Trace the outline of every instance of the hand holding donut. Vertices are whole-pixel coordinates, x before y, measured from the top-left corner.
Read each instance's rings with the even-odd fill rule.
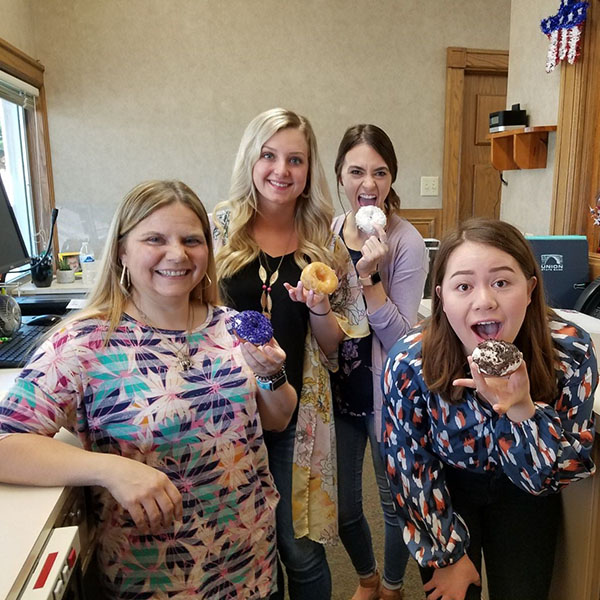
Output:
[[[535,412],[535,408],[530,393],[530,385],[525,361],[521,362],[520,366],[508,376],[501,377],[495,376],[484,376],[469,355],[468,360],[471,371],[472,378],[462,378],[454,381],[452,385],[474,388],[477,392],[477,396],[489,404],[495,412],[501,415],[505,413],[512,422],[519,422],[532,417]]]
[[[356,268],[357,272],[360,277],[366,277],[376,271],[379,263],[386,255],[389,249],[387,242],[387,235],[383,227],[376,223],[372,223],[372,227],[375,229],[375,234],[369,236],[363,245],[361,249],[362,256],[356,264]]]
[[[286,282],[284,285],[289,294],[290,297],[293,301],[305,303],[310,310],[314,310],[314,312],[325,313],[329,312],[330,308],[329,304],[328,295],[317,293],[313,290],[306,289],[300,280],[297,285],[293,286]]]
[[[249,342],[243,342],[241,345],[241,350],[245,360],[252,371],[257,375],[263,377],[268,377],[277,373],[281,370],[285,363],[286,356],[285,352],[273,337],[267,344],[257,346]]]
[[[337,277],[332,268],[321,262],[316,261],[308,265],[303,269],[300,280],[295,287],[287,283],[284,284],[292,300],[298,302],[303,302],[312,310],[318,307],[322,310],[315,311],[326,315],[330,310],[328,295],[337,289],[338,281]]]

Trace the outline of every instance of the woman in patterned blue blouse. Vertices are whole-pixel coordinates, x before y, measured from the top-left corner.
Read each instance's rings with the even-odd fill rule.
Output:
[[[547,598],[552,572],[557,531],[560,519],[560,490],[567,484],[590,475],[596,470],[590,458],[593,439],[593,397],[597,382],[597,366],[590,335],[546,307],[539,268],[526,240],[512,225],[496,220],[472,219],[444,238],[437,255],[432,280],[435,290],[431,316],[420,329],[399,341],[390,352],[383,375],[385,432],[384,437],[388,476],[400,515],[405,525],[405,541],[420,567],[428,599],[460,600],[480,598],[481,555],[484,551],[490,600],[541,600]],[[523,363],[508,377],[484,377],[470,360],[473,349],[483,340],[492,338],[512,342],[523,352]]]

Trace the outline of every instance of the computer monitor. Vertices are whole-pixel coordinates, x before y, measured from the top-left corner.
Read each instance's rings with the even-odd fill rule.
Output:
[[[589,281],[588,243],[586,236],[568,235],[555,235],[553,236],[528,236],[527,239],[532,248],[541,270],[547,304],[554,308],[572,309]]]
[[[3,184],[0,177],[0,276],[15,268],[29,263],[30,258],[13,211]]]

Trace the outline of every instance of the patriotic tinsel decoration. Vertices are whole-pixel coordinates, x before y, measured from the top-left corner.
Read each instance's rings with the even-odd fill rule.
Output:
[[[551,16],[541,21],[541,30],[549,39],[549,45],[546,66],[546,72],[550,73],[557,66],[558,62],[566,59],[569,64],[573,64],[580,54],[580,42],[587,13],[588,1],[561,0],[560,7],[556,15]]]

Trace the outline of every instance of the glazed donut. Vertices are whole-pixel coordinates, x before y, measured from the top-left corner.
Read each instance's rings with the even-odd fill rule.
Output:
[[[268,343],[273,336],[273,329],[271,323],[268,318],[258,311],[250,310],[246,310],[237,314],[233,320],[233,328],[238,337],[255,345],[262,345]]]
[[[513,373],[520,366],[523,356],[516,346],[510,343],[500,340],[489,339],[482,342],[475,348],[472,354],[472,361],[477,364],[481,373],[490,376],[503,377]]]
[[[368,235],[372,235],[376,233],[373,223],[377,224],[384,228],[387,222],[386,216],[383,210],[378,207],[373,205],[363,206],[355,213],[355,221],[358,228]]]
[[[338,283],[338,279],[333,269],[324,263],[318,261],[308,264],[303,270],[301,274],[301,281],[304,287],[308,290],[312,290],[317,293],[330,295],[337,287]]]

